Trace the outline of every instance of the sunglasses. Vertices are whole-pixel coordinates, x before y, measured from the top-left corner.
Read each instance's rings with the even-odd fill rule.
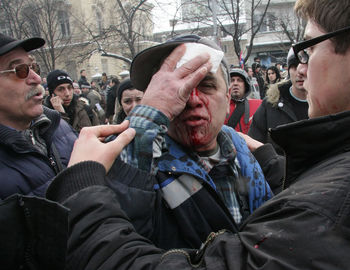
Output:
[[[326,40],[347,32],[350,32],[350,26],[330,33],[325,34],[312,39],[301,42],[293,45],[292,47],[296,58],[303,64],[307,64],[309,59],[309,56],[306,50],[307,48],[315,45]]]
[[[30,69],[34,70],[39,76],[40,74],[40,69],[38,64],[34,63],[30,65],[26,64],[21,64],[17,65],[14,69],[0,71],[0,74],[8,73],[10,72],[14,72],[18,78],[23,79],[27,78],[29,73]]]

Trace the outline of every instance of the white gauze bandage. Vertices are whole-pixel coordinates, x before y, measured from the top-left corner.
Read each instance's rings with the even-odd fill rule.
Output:
[[[221,51],[217,50],[205,45],[198,43],[185,43],[186,48],[186,52],[178,62],[176,67],[179,67],[185,63],[191,60],[197,56],[204,53],[208,53],[210,56],[210,61],[212,65],[211,71],[212,73],[216,73],[223,57],[224,53]]]

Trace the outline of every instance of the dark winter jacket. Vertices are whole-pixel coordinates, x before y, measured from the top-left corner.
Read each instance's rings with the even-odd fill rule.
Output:
[[[167,142],[170,150],[159,163],[159,171],[156,176],[152,176],[148,173],[125,164],[121,166],[120,161],[114,165],[108,175],[108,184],[116,193],[121,200],[122,208],[126,211],[137,231],[158,245],[165,248],[186,247],[199,247],[211,231],[225,228],[232,231],[238,231],[238,226],[217,192],[209,183],[212,179],[203,180],[202,174],[207,176],[196,162],[169,139]],[[256,181],[256,185],[261,187],[259,194],[248,186],[253,186],[253,181],[247,186],[246,180],[237,179],[237,187],[236,194],[242,207],[241,211],[245,218],[266,199],[272,194],[262,194],[265,188]],[[231,181],[230,177],[218,170],[215,175],[209,172],[209,176],[218,181],[222,178]],[[122,174],[121,167],[128,167],[128,173]],[[193,165],[188,168],[184,165],[189,163]],[[174,155],[181,158],[174,160]],[[252,199],[250,205],[248,196]],[[176,195],[174,196],[174,189],[176,189]],[[246,167],[253,171],[252,167]]]
[[[180,250],[165,251],[155,247],[147,240],[136,233],[118,204],[118,196],[105,185],[103,165],[80,163],[61,174],[50,187],[49,198],[64,202],[65,206],[71,209],[69,217],[70,234],[68,252],[67,269],[119,269],[192,269],[239,270],[243,269],[280,270],[307,270],[311,269],[328,270],[348,269],[350,249],[350,151],[350,111],[342,113],[293,123],[278,128],[272,132],[272,137],[285,149],[287,161],[286,189],[255,210],[246,221],[238,234],[222,231],[210,234],[204,246],[200,251]],[[68,184],[76,189],[66,190]]]
[[[99,125],[100,121],[97,114],[94,110],[89,107],[88,102],[90,101],[80,98],[74,94],[71,102],[68,107],[64,107],[66,113],[60,113],[63,120],[67,121],[78,133],[84,127]],[[49,96],[44,99],[44,106],[49,107],[47,108],[54,109],[50,101],[51,97]]]
[[[271,138],[269,131],[270,128],[274,128],[281,125],[297,121],[302,119],[298,119],[295,113],[296,108],[287,100],[282,96],[290,95],[289,92],[290,87],[292,86],[291,81],[287,81],[281,83],[272,85],[267,92],[267,94],[261,105],[256,112],[253,117],[252,123],[248,132],[248,135],[257,140],[263,143],[271,143],[279,154],[284,154],[283,151]],[[306,102],[303,108],[303,119],[306,119],[307,117],[308,104]]]
[[[89,85],[89,82],[88,82],[86,77],[85,76],[81,76],[79,80],[78,81],[78,82],[80,89],[82,85],[85,84],[85,85]]]
[[[56,203],[43,198],[27,196],[16,194],[4,200],[0,200],[0,261],[2,270],[39,270],[44,269],[63,270],[65,266],[65,259],[68,236],[68,209]]]
[[[3,199],[15,193],[30,195],[44,196],[49,182],[57,173],[61,164],[64,169],[68,163],[74,143],[77,137],[74,131],[65,121],[61,119],[59,113],[44,107],[44,113],[51,122],[48,126],[44,126],[40,129],[42,133],[41,137],[45,140],[48,149],[48,157],[42,154],[28,142],[22,133],[6,126],[0,125],[0,183],[0,198]],[[53,144],[57,150],[57,155],[54,151]],[[58,155],[60,160],[57,160]]]
[[[157,182],[153,183],[151,191],[155,191],[162,203],[150,205],[154,212],[153,224],[151,234],[146,234],[153,242],[164,248],[185,247],[199,247],[209,233],[215,228],[220,229],[225,228],[236,231],[239,225],[248,215],[272,196],[269,184],[265,181],[264,174],[259,164],[249,150],[244,140],[231,127],[223,126],[217,137],[218,144],[223,161],[219,162],[209,170],[197,154],[171,139],[166,133],[169,120],[159,111],[151,107],[138,105],[129,113],[130,125],[138,132],[134,140],[121,155],[122,160],[142,170],[156,175]],[[283,172],[275,171],[275,175],[279,175],[282,180]],[[272,155],[269,159],[274,159]]]
[[[256,79],[258,83],[259,87],[260,94],[260,98],[262,99],[264,98],[266,93],[265,92],[265,87],[264,89],[265,82],[261,74],[259,73],[254,73],[254,75],[253,75]]]
[[[106,114],[106,118],[108,118],[113,115],[114,115],[115,111],[115,104],[117,95],[117,91],[119,84],[115,84],[114,86],[110,87],[107,91],[107,96],[106,101],[107,99]]]

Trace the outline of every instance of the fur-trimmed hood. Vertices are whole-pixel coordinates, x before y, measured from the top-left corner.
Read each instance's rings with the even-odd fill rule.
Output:
[[[288,89],[290,88],[292,84],[290,80],[286,80],[288,81],[283,81],[276,84],[271,84],[266,93],[266,98],[268,103],[272,104],[273,107],[276,107],[278,104],[279,99],[280,101],[280,90],[285,88]]]

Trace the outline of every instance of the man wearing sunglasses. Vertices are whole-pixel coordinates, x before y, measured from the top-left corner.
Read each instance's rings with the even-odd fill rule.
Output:
[[[67,165],[76,136],[74,131],[65,121],[61,120],[59,113],[43,107],[43,88],[40,88],[41,78],[34,70],[32,63],[33,59],[28,52],[43,46],[45,42],[42,38],[32,38],[24,40],[16,40],[10,37],[0,34],[0,161],[0,199],[3,199],[15,193],[26,195],[34,195],[43,197],[49,182],[59,171]]]
[[[102,172],[99,176],[90,174],[84,171],[84,177],[79,172],[79,166],[74,166],[68,169],[67,174],[59,176],[50,187],[49,198],[57,199],[71,209],[70,224],[70,236],[67,269],[191,269],[261,269],[265,270],[338,269],[349,269],[350,237],[350,2],[346,0],[297,0],[295,7],[298,14],[308,21],[305,34],[305,41],[294,45],[294,51],[300,62],[297,68],[304,76],[304,87],[308,93],[309,111],[309,119],[281,126],[271,131],[271,136],[286,151],[286,172],[283,191],[254,211],[240,227],[240,231],[235,234],[225,231],[210,234],[200,250],[173,250],[166,252],[153,246],[149,241],[137,235],[117,203],[118,197],[105,186]],[[86,157],[88,153],[103,153],[104,145],[87,133],[81,151],[86,154],[73,160],[95,160],[106,165],[106,161]],[[85,188],[69,198],[61,192],[74,180]],[[88,145],[92,148],[87,150],[84,145]],[[69,194],[75,193],[71,189]]]
[[[24,40],[16,40],[10,37],[0,34],[0,195],[0,254],[1,268],[8,269],[63,269],[65,261],[67,216],[67,209],[43,198],[50,180],[67,165],[76,137],[75,132],[65,121],[61,120],[59,113],[42,106],[44,88],[40,85],[42,79],[36,72],[40,71],[33,65],[33,58],[27,53],[44,45],[45,41],[40,38],[32,38]]]

